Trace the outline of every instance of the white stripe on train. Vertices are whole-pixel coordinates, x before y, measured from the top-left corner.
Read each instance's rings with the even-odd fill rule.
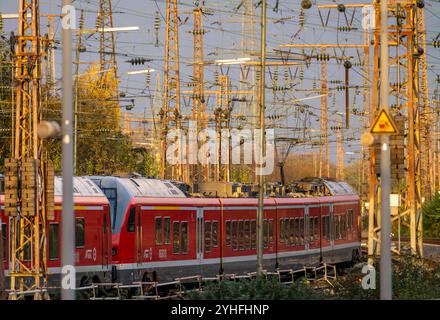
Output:
[[[145,269],[169,267],[188,266],[207,265],[220,263],[220,258],[212,258],[208,259],[204,259],[200,260],[198,259],[184,260],[153,262],[117,264],[118,270]],[[313,254],[317,254],[321,252],[321,248],[312,249],[290,252],[279,252],[278,257],[282,258],[299,256]],[[247,256],[227,257],[223,258],[223,263],[240,262],[251,261],[256,260],[256,255],[249,255]],[[342,244],[329,247],[322,248],[322,252],[326,252],[334,250],[352,248],[356,248],[360,246],[360,242],[356,242],[354,243]],[[275,259],[277,254],[273,253],[271,254],[265,254],[264,259]]]

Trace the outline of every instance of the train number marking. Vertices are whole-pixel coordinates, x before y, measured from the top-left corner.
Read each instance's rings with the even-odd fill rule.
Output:
[[[165,249],[159,249],[159,258],[167,258],[167,250]]]
[[[143,254],[143,258],[145,259],[149,259],[151,261],[153,257],[152,250],[152,248],[148,248],[150,249],[145,249]]]

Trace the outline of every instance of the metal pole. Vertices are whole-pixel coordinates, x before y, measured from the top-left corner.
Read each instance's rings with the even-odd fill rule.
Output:
[[[257,233],[258,237],[257,246],[257,270],[258,274],[262,274],[263,270],[263,261],[264,239],[264,182],[265,180],[263,175],[262,162],[264,152],[265,134],[265,78],[266,32],[266,0],[262,0],[261,29],[261,54],[260,77],[260,109],[259,114],[260,120],[259,151],[260,167],[256,170],[260,170],[259,179],[259,192],[257,218]]]
[[[73,103],[72,70],[72,32],[69,26],[62,29],[63,56],[62,77],[63,84],[62,87],[62,175],[63,179],[62,214],[62,246],[61,263],[63,267],[68,266],[74,266],[75,258],[75,251],[74,244],[75,240],[74,227],[73,192],[73,122]],[[75,291],[69,288],[64,288],[61,285],[61,296],[62,300],[75,300]],[[63,7],[70,5],[71,0],[63,0]]]
[[[4,244],[3,243],[3,226],[1,216],[0,218],[0,300],[5,300],[6,298],[4,272],[4,262],[6,254],[3,251]]]
[[[383,135],[381,139],[381,162],[380,166],[381,174],[380,173],[381,181],[381,246],[380,269],[380,296],[381,300],[392,300],[392,279],[390,225],[391,225],[390,210],[390,195],[391,191],[390,170],[390,139],[389,135]],[[388,97],[389,91],[388,68],[388,0],[380,0],[380,44],[381,48],[380,55],[380,107],[388,111]]]

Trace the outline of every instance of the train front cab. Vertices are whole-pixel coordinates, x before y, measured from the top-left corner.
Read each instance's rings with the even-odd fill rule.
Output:
[[[74,197],[75,233],[75,260],[76,282],[77,286],[84,286],[93,283],[111,282],[111,232],[109,206],[104,196],[98,199],[93,197]],[[61,218],[62,213],[61,208],[61,197],[56,202],[54,219],[48,221],[48,227],[47,231],[48,239],[47,247],[49,280],[52,282],[58,282],[61,271],[61,241],[62,237]]]

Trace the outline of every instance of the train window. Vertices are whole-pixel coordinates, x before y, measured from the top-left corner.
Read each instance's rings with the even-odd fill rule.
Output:
[[[289,241],[290,229],[289,219],[285,219],[284,226],[284,240],[286,245],[289,245]]]
[[[304,218],[300,218],[299,221],[299,231],[301,244],[304,244]]]
[[[280,219],[279,222],[279,241],[280,243],[284,243],[284,219]]]
[[[2,235],[3,245],[3,258],[6,262],[6,253],[5,255],[7,248],[6,231],[6,224],[2,224],[1,227],[2,225],[2,233],[1,237]]]
[[[336,239],[341,239],[340,226],[340,216],[336,216],[335,223],[335,227]]]
[[[177,222],[173,222],[173,254],[178,254],[180,250],[180,223],[176,221]]]
[[[136,212],[135,207],[132,207],[130,210],[127,225],[127,232],[134,232],[135,230],[135,216]]]
[[[212,246],[214,247],[218,247],[218,221],[213,221],[212,224]]]
[[[265,249],[267,247],[268,237],[268,222],[265,218],[263,224],[263,238],[264,240],[263,241]]]
[[[243,250],[244,248],[244,222],[243,220],[239,220],[239,250]]]
[[[85,245],[85,219],[83,218],[76,218],[75,236],[76,248],[84,247]]]
[[[162,243],[162,217],[156,217],[155,219],[155,223],[156,245],[161,245]]]
[[[348,227],[347,225],[347,227],[349,231],[353,230],[353,210],[351,209],[350,208],[347,212],[348,221],[347,222]]]
[[[322,221],[323,229],[322,227],[323,238],[324,238],[328,240],[329,238],[329,216],[323,216]]]
[[[233,250],[237,250],[238,246],[237,229],[238,225],[238,221],[234,220],[233,222],[232,220],[232,248]]]
[[[274,221],[275,220],[271,219],[269,221],[269,242],[272,243],[274,242]]]
[[[211,222],[209,221],[207,222],[205,222],[205,252],[209,253],[211,250]]]
[[[256,220],[252,220],[251,223],[251,247],[252,249],[256,249]]]
[[[247,219],[244,223],[244,246],[246,250],[249,250],[251,246],[251,242],[250,227],[250,221],[248,220]]]
[[[59,259],[59,224],[57,223],[53,223],[49,224],[49,259],[51,260],[55,260]]]
[[[163,236],[164,244],[170,244],[170,232],[171,224],[170,217],[164,217],[164,222],[163,220],[164,228],[164,232]]]
[[[341,216],[341,235],[344,240],[346,237],[346,226],[347,228],[346,223],[346,216],[345,214]]]
[[[226,230],[225,241],[226,239],[225,244],[226,246],[230,246],[231,244],[231,221],[226,221],[226,228],[225,228]]]
[[[314,222],[315,229],[314,231],[315,239],[318,239],[319,237],[319,222],[318,217],[315,217],[315,224]]]
[[[288,221],[290,221],[290,239],[289,243],[290,245],[294,245],[295,243],[295,218],[292,218]]]
[[[298,218],[293,218],[293,244],[296,245],[297,245],[299,241],[298,236],[299,238],[299,234],[298,230],[299,226]]]
[[[314,229],[314,219],[313,217],[309,217],[309,238],[310,242],[314,242],[314,233],[313,235]]]
[[[188,223],[186,222],[181,222],[181,253],[184,254],[188,253]]]

